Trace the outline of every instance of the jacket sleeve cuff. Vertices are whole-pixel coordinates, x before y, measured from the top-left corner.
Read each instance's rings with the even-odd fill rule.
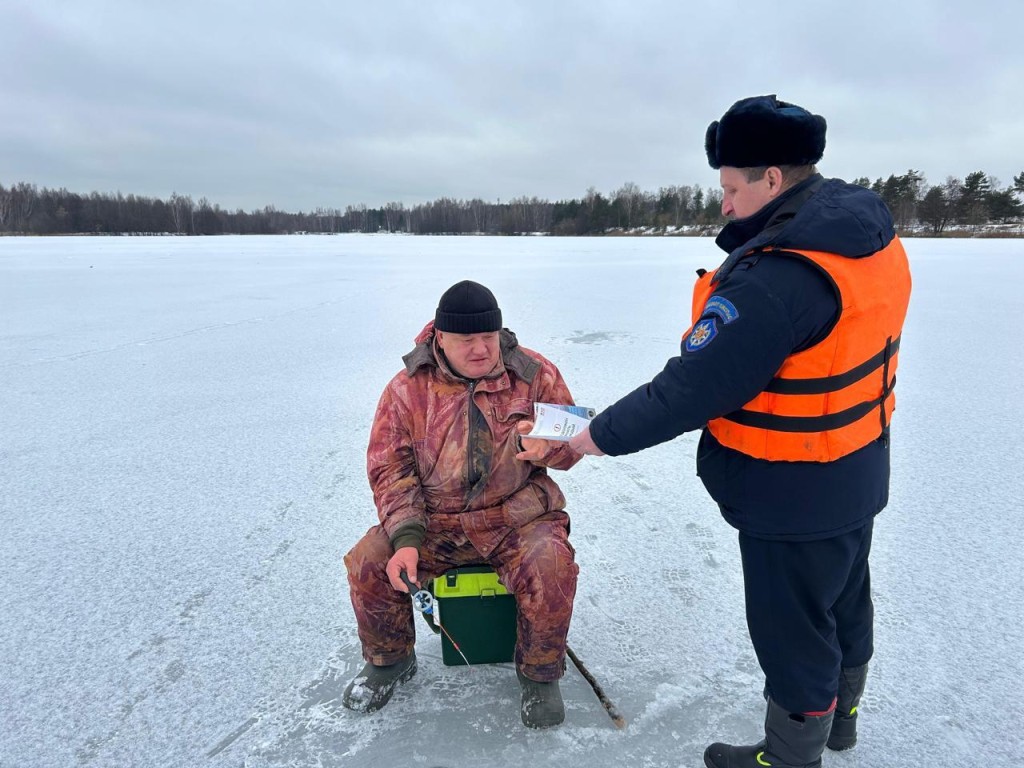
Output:
[[[425,537],[425,528],[419,524],[417,523],[403,526],[393,534],[390,538],[392,546],[395,551],[404,547],[414,547],[419,549],[422,544]]]
[[[595,445],[605,454],[611,456],[617,456],[623,453],[618,445],[613,445],[614,442],[609,435],[605,427],[605,423],[606,419],[601,418],[602,414],[598,414],[591,422],[590,427],[590,436]]]

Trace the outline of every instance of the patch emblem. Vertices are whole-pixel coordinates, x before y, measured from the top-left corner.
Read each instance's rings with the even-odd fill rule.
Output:
[[[713,295],[708,300],[701,315],[708,314],[714,314],[721,318],[725,324],[727,324],[738,318],[739,314],[734,304],[727,299],[717,295]]]
[[[693,328],[686,340],[684,346],[685,350],[689,352],[694,352],[700,350],[709,343],[717,334],[717,324],[715,318],[707,318],[698,322]]]

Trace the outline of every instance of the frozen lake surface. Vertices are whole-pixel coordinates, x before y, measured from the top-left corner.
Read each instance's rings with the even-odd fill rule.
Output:
[[[563,680],[568,719],[559,729],[534,733],[521,726],[513,666],[445,667],[436,636],[419,631],[420,672],[380,714],[359,717],[341,708],[337,697],[362,664],[341,557],[376,519],[363,467],[375,401],[447,286],[466,277],[491,286],[520,341],[558,363],[578,402],[601,409],[660,370],[687,326],[694,269],[715,267],[722,257],[710,239],[421,238],[353,235],[333,237],[115,238],[0,239],[0,767],[96,766],[365,766],[698,767],[710,741],[757,739],[763,722],[762,678],[747,636],[736,533],[722,519],[694,474],[695,433],[629,458],[588,460],[557,477],[567,496],[581,576],[569,642],[630,722],[618,732],[575,668]],[[915,286],[901,351],[891,504],[876,521],[872,561],[877,650],[862,707],[861,741],[852,753],[825,753],[827,766],[1016,766],[1024,749],[1021,537],[1024,529],[1024,240],[907,240]]]

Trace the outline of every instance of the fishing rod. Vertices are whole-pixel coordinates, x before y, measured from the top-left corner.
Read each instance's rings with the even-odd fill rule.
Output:
[[[434,613],[435,601],[433,594],[428,590],[417,587],[408,577],[404,569],[400,574],[400,578],[406,586],[411,597],[414,608],[423,614],[431,626],[437,626],[445,635],[462,658],[467,666],[471,666],[466,656],[449,632],[445,629],[438,616]],[[627,724],[626,719],[608,697],[594,676],[590,672],[572,649],[567,644],[566,653],[580,673],[591,687],[600,702],[617,728],[624,729]]]
[[[467,666],[471,666],[468,659],[454,639],[444,627],[439,618],[434,612],[434,597],[428,590],[417,587],[408,577],[406,571],[402,570],[399,575],[406,586],[412,599],[413,607],[430,619],[428,623],[435,624],[442,631],[465,662]]]
[[[573,650],[567,644],[566,649],[567,654],[583,677],[590,685],[598,699],[617,728],[623,729],[627,726],[627,722],[625,718],[607,696],[595,678],[584,665]]]

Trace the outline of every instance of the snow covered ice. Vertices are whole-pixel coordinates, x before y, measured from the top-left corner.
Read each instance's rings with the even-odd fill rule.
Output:
[[[696,767],[711,740],[756,740],[763,724],[762,678],[746,633],[736,532],[723,521],[694,474],[695,434],[631,457],[588,459],[558,478],[567,496],[581,575],[569,643],[630,723],[619,732],[571,664],[563,683],[567,722],[551,731],[529,732],[519,720],[519,688],[512,665],[445,667],[438,639],[417,618],[419,671],[380,714],[354,715],[339,706],[342,688],[362,666],[341,556],[376,521],[363,461],[375,401],[447,286],[466,277],[491,286],[519,340],[557,362],[579,403],[603,408],[660,370],[686,329],[695,268],[716,266],[721,256],[709,238],[417,238],[351,235],[334,237],[100,238],[0,238],[0,767],[70,766],[403,766]],[[1020,240],[907,240],[915,285],[901,352],[890,505],[876,521],[872,561],[877,648],[862,708],[860,744],[850,753],[825,753],[827,766],[1012,766],[1024,750],[1021,532],[1024,509],[1024,343],[1024,255]]]

